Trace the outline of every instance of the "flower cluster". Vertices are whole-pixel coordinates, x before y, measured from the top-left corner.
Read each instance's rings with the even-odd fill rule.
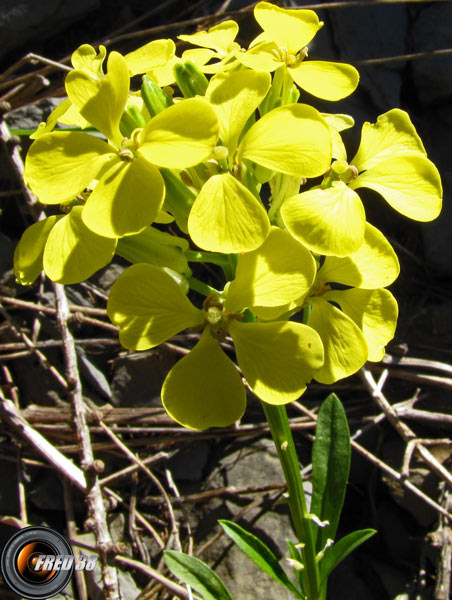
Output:
[[[43,204],[60,205],[62,214],[50,216],[26,229],[15,253],[15,275],[22,284],[32,284],[42,269],[54,281],[68,284],[82,281],[110,262],[115,253],[134,263],[113,284],[107,307],[109,318],[119,327],[121,344],[136,351],[154,347],[187,328],[201,332],[197,345],[169,371],[162,389],[162,402],[170,415],[185,426],[197,429],[231,424],[244,414],[246,391],[241,377],[262,401],[282,405],[298,398],[312,379],[328,384],[354,373],[368,360],[379,361],[396,328],[397,303],[387,288],[400,272],[397,257],[385,236],[368,222],[358,190],[368,187],[382,196],[394,209],[409,218],[425,222],[437,217],[441,208],[441,181],[407,113],[397,108],[379,116],[375,124],[364,123],[358,151],[349,162],[340,132],[354,125],[349,115],[323,113],[299,99],[305,92],[331,102],[349,96],[358,85],[358,73],[351,65],[309,59],[308,46],[323,24],[312,10],[281,8],[264,1],[256,5],[253,13],[262,31],[245,49],[236,42],[238,24],[231,20],[180,39],[194,46],[176,57],[173,40],[155,40],[127,55],[83,45],[72,55],[72,68],[65,80],[67,97],[35,132],[25,165],[25,181]],[[226,283],[223,290],[215,290],[192,277],[189,262],[210,262],[223,267]],[[195,306],[186,295],[190,287],[205,294],[203,306]],[[226,353],[233,341],[238,368]],[[134,92],[137,74],[142,76],[142,87]]]

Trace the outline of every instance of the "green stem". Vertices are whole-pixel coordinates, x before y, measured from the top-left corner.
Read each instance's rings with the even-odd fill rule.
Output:
[[[206,262],[218,265],[222,268],[228,281],[230,281],[234,278],[235,270],[235,255],[230,255],[211,252],[186,250],[185,253],[188,262]]]
[[[304,567],[302,576],[308,600],[321,600],[321,595],[319,573],[311,521],[308,515],[306,502],[297,455],[289,423],[285,406],[271,405],[262,401],[263,407],[271,432],[286,481],[289,495],[288,502],[296,534],[301,545],[301,554]]]
[[[193,277],[188,277],[188,281],[190,288],[198,292],[207,297],[212,293],[214,293],[221,297],[221,292],[199,280]]]

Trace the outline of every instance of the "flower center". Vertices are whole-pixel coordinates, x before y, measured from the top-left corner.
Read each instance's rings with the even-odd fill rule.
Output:
[[[351,165],[344,160],[335,160],[332,164],[328,172],[327,172],[321,185],[323,189],[324,188],[328,188],[332,186],[334,181],[341,181],[346,184],[348,184],[354,179],[358,176],[359,172],[357,168],[353,165]]]
[[[137,129],[132,133],[132,139],[126,138],[122,139],[121,149],[117,152],[120,159],[127,162],[131,162],[135,157],[135,153],[138,148],[138,135],[141,130]]]
[[[314,287],[309,295],[309,297],[319,297],[332,290],[331,285],[323,281],[319,281],[315,287]]]

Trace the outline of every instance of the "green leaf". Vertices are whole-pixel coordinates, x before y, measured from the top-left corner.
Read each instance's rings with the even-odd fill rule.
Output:
[[[329,524],[317,530],[317,541],[316,548],[318,553],[324,549],[328,539],[334,539],[344,499],[350,464],[350,438],[346,415],[341,403],[336,394],[330,394],[320,407],[317,423],[315,440],[312,454],[313,476],[313,488],[311,506],[311,513],[315,514],[321,521],[328,521]]]
[[[170,571],[183,582],[189,585],[199,592],[204,600],[232,600],[232,597],[224,584],[215,573],[212,569],[199,559],[174,550],[164,551],[164,559],[167,566]]]
[[[296,598],[303,598],[300,592],[290,580],[280,565],[276,557],[273,553],[261,540],[232,521],[224,520],[218,520],[226,534],[235,542],[242,552],[256,564],[259,568],[293,593]]]
[[[327,549],[323,558],[320,564],[320,576],[321,582],[325,581],[328,576],[337,565],[350,553],[356,548],[376,533],[375,529],[364,529],[355,531],[345,536],[332,546]]]

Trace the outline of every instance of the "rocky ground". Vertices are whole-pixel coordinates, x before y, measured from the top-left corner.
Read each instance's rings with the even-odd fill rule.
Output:
[[[409,110],[430,155],[441,171],[445,194],[444,212],[434,224],[415,224],[398,215],[371,193],[366,200],[367,218],[382,229],[393,244],[401,261],[401,276],[392,289],[400,305],[399,327],[383,365],[367,365],[364,372],[328,388],[314,383],[299,404],[289,410],[309,494],[310,453],[316,412],[322,399],[334,390],[344,403],[353,437],[363,450],[355,449],[339,535],[370,526],[379,532],[332,574],[329,599],[408,600],[449,598],[448,576],[452,546],[450,525],[439,518],[439,507],[451,510],[446,481],[451,462],[452,315],[451,172],[450,168],[452,54],[431,54],[452,47],[452,2],[424,2],[377,5],[364,2],[352,7],[329,6],[320,11],[326,25],[310,56],[345,60],[357,66],[362,76],[359,91],[349,100],[333,105],[309,99],[320,110],[353,113],[358,127],[347,137],[351,152],[359,137],[360,124],[395,106]],[[136,470],[104,483],[121,498],[110,504],[109,519],[114,540],[122,543],[121,552],[164,573],[160,545],[170,543],[172,508],[183,547],[214,566],[236,600],[286,599],[281,587],[260,572],[220,533],[217,518],[234,518],[262,537],[279,557],[287,557],[285,538],[293,539],[287,509],[282,500],[283,478],[258,402],[251,398],[241,427],[197,433],[177,428],[162,411],[158,392],[166,372],[193,340],[182,336],[172,346],[142,353],[124,352],[104,313],[106,293],[125,263],[117,260],[86,283],[67,287],[66,292],[75,317],[71,320],[86,403],[101,414],[102,422],[143,459],[152,458],[151,471],[170,496],[170,507],[151,478]],[[58,62],[81,43],[111,40],[109,48],[126,52],[150,40],[195,30],[247,5],[243,2],[165,2],[151,9],[145,0],[15,1],[0,1],[0,103],[8,128],[35,128],[63,93],[61,71],[28,61],[12,73],[11,66],[29,51]],[[27,423],[67,456],[76,459],[80,450],[71,424],[67,389],[57,375],[64,372],[60,333],[56,324],[54,290],[47,280],[26,288],[16,285],[11,269],[14,248],[24,228],[32,221],[11,155],[25,152],[27,141],[13,139],[3,145],[0,158],[0,303],[0,384],[4,396],[15,401]],[[87,510],[83,494],[63,483],[59,476],[4,419],[0,424],[0,545],[22,524],[45,524],[63,532],[70,523],[79,539],[94,547],[94,535],[84,530]],[[119,573],[124,599],[171,598],[143,569],[122,564]],[[90,426],[95,457],[105,462],[104,479],[132,463],[102,427],[92,419]],[[402,473],[411,438],[422,439],[432,456],[426,461],[412,455],[408,477]],[[239,20],[244,45],[254,32],[248,12],[233,15]],[[95,576],[87,581],[89,599],[105,597]],[[378,397],[370,378],[387,377]],[[66,598],[82,598],[80,592],[68,591]],[[1,586],[2,598],[16,597]],[[192,21],[171,29],[171,22]],[[403,60],[380,60],[403,55]]]

